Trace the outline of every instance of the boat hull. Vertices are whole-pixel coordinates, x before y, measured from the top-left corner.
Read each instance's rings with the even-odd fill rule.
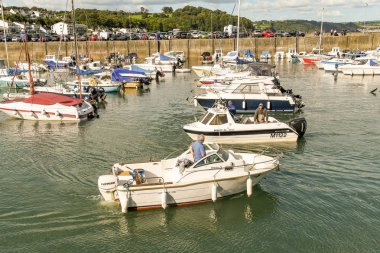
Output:
[[[206,138],[207,142],[222,144],[238,144],[261,143],[288,142],[296,142],[298,138],[298,134],[290,129],[268,129],[262,130],[240,131],[219,131],[212,132],[196,131],[184,128],[184,130],[193,140],[197,140],[199,134],[203,134]]]
[[[218,199],[238,194],[246,191],[247,188],[246,183],[249,175],[221,180],[211,180],[206,182],[200,183],[178,184],[168,185],[165,187],[166,195],[166,204],[169,206],[176,206],[198,204],[212,201],[212,188],[215,183],[217,186],[217,191],[216,196]],[[162,200],[163,186],[152,189],[140,190],[136,191],[131,189],[127,191],[125,188],[118,187],[117,194],[111,193],[117,196],[115,198],[119,200],[123,210],[138,210],[162,208]],[[258,184],[265,175],[271,171],[267,171],[255,176],[251,176],[252,182],[252,186]],[[273,170],[277,168],[277,164],[273,169]]]
[[[26,120],[43,121],[77,121],[86,120],[93,115],[94,110],[92,106],[87,102],[83,102],[83,106],[80,110],[73,106],[63,106],[59,104],[49,105],[40,105],[24,103],[16,101],[12,101],[12,103],[6,102],[0,103],[0,110],[9,116],[14,118]]]

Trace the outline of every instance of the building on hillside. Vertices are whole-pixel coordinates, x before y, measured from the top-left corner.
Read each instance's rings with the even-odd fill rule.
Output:
[[[30,18],[35,19],[39,18],[40,16],[40,12],[36,11],[32,11],[30,14]]]
[[[52,33],[55,33],[59,35],[64,35],[73,34],[73,28],[72,24],[68,24],[63,22],[59,22],[59,23],[54,24],[51,28]],[[87,26],[83,24],[76,24],[76,32],[78,35],[82,35],[86,33],[87,31]]]
[[[19,25],[19,23],[13,22],[8,22],[1,20],[0,21],[0,31],[3,32],[4,30],[4,28],[7,33],[17,33],[21,31],[22,30]]]

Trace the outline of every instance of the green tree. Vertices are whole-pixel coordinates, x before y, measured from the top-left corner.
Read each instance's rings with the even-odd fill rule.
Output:
[[[169,14],[173,13],[173,8],[171,7],[164,7],[163,6],[162,11],[164,14]]]

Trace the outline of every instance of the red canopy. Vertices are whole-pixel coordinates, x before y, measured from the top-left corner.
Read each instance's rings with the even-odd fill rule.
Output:
[[[52,105],[57,103],[68,106],[74,106],[82,103],[82,99],[72,98],[67,96],[50,93],[40,93],[33,95],[28,98],[24,99],[23,102],[27,103],[43,105]]]

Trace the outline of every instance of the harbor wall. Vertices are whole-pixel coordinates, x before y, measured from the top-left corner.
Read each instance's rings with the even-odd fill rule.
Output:
[[[104,61],[109,54],[113,52],[127,55],[132,52],[137,53],[140,61],[159,50],[162,53],[172,50],[184,51],[186,56],[189,60],[190,65],[199,64],[201,53],[205,51],[214,52],[215,49],[222,48],[223,52],[225,53],[236,49],[236,39],[194,39],[192,40],[173,40],[151,41],[94,41],[78,42],[80,54],[88,54],[95,60]],[[241,38],[239,45],[240,49],[249,49],[260,55],[262,51],[270,51],[273,57],[276,51],[282,51],[287,52],[289,48],[294,48],[299,52],[303,51],[308,52],[318,47],[319,37],[287,37],[285,38]],[[380,45],[380,33],[371,33],[369,34],[357,34],[345,36],[323,36],[323,46],[324,52],[328,52],[334,47],[339,47],[342,49],[351,49],[370,50],[375,48]],[[42,62],[46,54],[59,54],[65,56],[72,54],[74,51],[74,42],[29,42],[29,50],[32,61]],[[8,42],[8,49],[11,66],[20,56],[20,51],[22,44],[15,42]],[[5,47],[5,43],[1,43],[0,48],[0,59],[6,59]],[[21,61],[25,61],[25,54],[21,54]]]

